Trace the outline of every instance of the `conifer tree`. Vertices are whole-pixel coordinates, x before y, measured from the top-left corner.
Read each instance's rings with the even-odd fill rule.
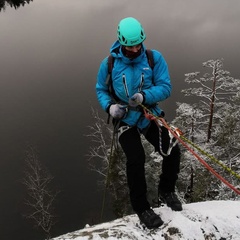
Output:
[[[201,77],[199,72],[185,74],[186,78],[185,81],[188,83],[193,85],[193,87],[186,89],[182,91],[185,96],[189,96],[198,97],[194,99],[198,99],[197,106],[204,114],[200,120],[205,126],[204,132],[207,132],[207,137],[206,142],[208,142],[214,134],[215,126],[223,121],[223,113],[222,108],[225,109],[225,105],[232,101],[234,96],[236,95],[239,90],[240,86],[239,80],[234,78],[230,76],[230,72],[223,69],[223,59],[219,59],[215,60],[209,60],[203,63],[203,67],[208,68],[211,72],[204,73]]]
[[[176,126],[181,126],[184,133],[190,140],[201,147],[204,151],[209,153],[222,162],[228,167],[233,168],[239,160],[239,139],[237,136],[237,131],[239,134],[239,97],[240,81],[230,76],[230,72],[223,69],[223,59],[206,61],[203,65],[208,71],[200,76],[200,72],[189,73],[185,75],[186,77],[185,81],[193,86],[183,90],[184,95],[189,97],[189,103],[177,103],[177,115],[173,122]],[[202,178],[203,167],[195,161],[189,153],[183,151],[183,170],[181,173],[182,179],[184,183],[190,185],[190,182],[194,182],[195,196],[191,199],[200,199],[204,200],[214,198],[214,199],[229,196],[233,197],[230,191],[209,174]],[[240,182],[234,179],[221,167],[215,163],[209,161],[208,164],[212,165],[218,173],[219,172],[231,182],[237,186]],[[189,178],[194,175],[194,181]],[[236,167],[234,171],[240,171]],[[201,183],[203,187],[198,186]],[[227,190],[229,194],[226,195]]]

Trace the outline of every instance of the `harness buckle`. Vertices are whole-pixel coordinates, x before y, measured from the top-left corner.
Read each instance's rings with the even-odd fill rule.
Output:
[[[118,140],[120,138],[121,134],[125,132],[126,131],[131,128],[131,127],[127,125],[125,126],[126,125],[119,127],[117,131]]]

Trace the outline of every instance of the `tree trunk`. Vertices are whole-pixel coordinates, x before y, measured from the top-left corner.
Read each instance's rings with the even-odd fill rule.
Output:
[[[217,76],[216,71],[217,73],[217,63],[216,61],[213,67],[213,81],[212,94],[210,102],[210,113],[208,129],[207,134],[208,132],[207,137],[207,141],[208,143],[211,138],[212,128],[213,122],[214,106],[215,102],[216,86]]]

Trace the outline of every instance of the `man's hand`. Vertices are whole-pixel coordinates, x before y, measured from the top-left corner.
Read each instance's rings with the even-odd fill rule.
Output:
[[[129,100],[129,106],[134,107],[138,106],[139,104],[143,102],[143,95],[141,93],[137,93],[133,95]]]
[[[109,109],[109,112],[112,117],[116,119],[120,119],[125,115],[126,111],[126,106],[125,106],[118,104],[112,104]]]

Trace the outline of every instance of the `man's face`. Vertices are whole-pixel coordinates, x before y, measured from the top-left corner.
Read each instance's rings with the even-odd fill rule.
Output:
[[[141,48],[141,44],[137,44],[139,45],[129,46],[125,46],[125,49],[128,51],[137,53],[135,52],[138,52]]]

